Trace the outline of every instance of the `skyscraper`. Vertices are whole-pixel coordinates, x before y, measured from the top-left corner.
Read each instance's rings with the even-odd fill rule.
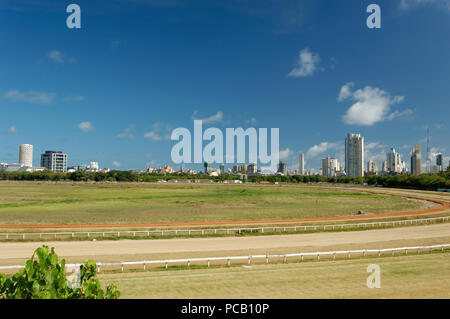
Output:
[[[33,157],[33,145],[27,144],[22,144],[20,145],[19,154],[19,163],[21,166],[32,167]]]
[[[281,173],[284,175],[287,175],[287,163],[281,162],[280,162],[278,166],[278,171],[276,172]]]
[[[401,156],[400,154],[396,152],[394,148],[391,148],[390,153],[389,151],[386,155],[387,163],[387,168],[389,172],[394,173],[402,173],[402,165]]]
[[[328,177],[337,176],[337,172],[340,171],[340,164],[336,158],[332,158],[329,156],[327,156],[327,158],[322,159],[322,175]]]
[[[359,134],[353,134],[349,133],[345,141],[345,169],[347,176],[352,177],[364,177],[364,138]]]
[[[41,155],[41,167],[43,167],[54,172],[66,172],[67,170],[67,154],[65,154],[60,151],[46,151],[45,153]]]
[[[418,175],[422,173],[421,162],[421,146],[415,146],[412,151],[411,160],[411,173],[415,175]]]
[[[302,153],[299,158],[299,175],[305,175],[305,166],[304,168],[305,163],[304,158],[304,154]]]
[[[436,164],[438,167],[439,171],[442,171],[443,169],[443,154],[437,154],[436,157]]]

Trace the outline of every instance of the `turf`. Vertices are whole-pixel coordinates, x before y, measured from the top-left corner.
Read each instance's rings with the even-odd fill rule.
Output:
[[[364,210],[368,215],[392,211],[417,209],[422,207],[423,203],[399,197],[370,194],[349,190],[333,190],[302,185],[225,185],[130,183],[73,183],[25,182],[0,182],[0,224],[52,224],[174,222],[212,221],[217,220],[265,219],[319,217],[324,217],[355,214],[359,210]]]
[[[260,265],[245,268],[240,266],[228,268],[195,269],[172,271],[153,271],[129,273],[107,274],[99,274],[102,284],[114,283],[122,293],[121,298],[186,298],[190,299],[219,298],[334,298],[450,298],[450,255],[445,253],[436,254],[414,255],[407,256],[312,262]],[[378,264],[381,269],[381,288],[367,288],[366,281],[368,276],[367,267],[371,264]]]

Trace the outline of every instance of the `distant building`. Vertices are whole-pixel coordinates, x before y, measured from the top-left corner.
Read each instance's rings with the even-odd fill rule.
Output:
[[[306,175],[305,172],[305,163],[304,154],[302,154],[304,153],[300,154],[299,159],[299,175]]]
[[[220,174],[225,174],[225,165],[224,164],[220,164],[219,168],[220,172]]]
[[[204,165],[204,172],[205,174],[209,174],[212,170],[212,166],[211,163],[209,163],[205,162]]]
[[[327,158],[322,159],[322,175],[328,177],[336,176],[340,175],[341,171],[341,166],[339,162],[336,158],[332,158],[328,155]]]
[[[442,171],[443,169],[443,154],[437,154],[436,157],[436,164],[438,167],[439,171]]]
[[[98,172],[99,170],[99,163],[97,162],[90,162],[90,164],[88,168],[89,171],[94,172]]]
[[[281,162],[278,164],[278,168],[277,173],[280,173],[284,175],[287,175],[288,170],[287,167],[287,163],[283,162]]]
[[[402,163],[401,156],[400,154],[396,152],[394,148],[391,148],[390,152],[386,153],[387,168],[390,173],[402,173],[404,168],[404,164]]]
[[[33,159],[33,145],[27,144],[21,144],[19,150],[19,164],[23,166],[30,167],[32,167]]]
[[[347,176],[352,177],[360,177],[364,176],[364,138],[359,134],[351,134],[349,133],[345,141],[345,169]]]
[[[415,175],[418,175],[422,173],[422,169],[421,164],[422,166],[421,159],[421,146],[415,146],[412,151],[411,160],[411,173]]]
[[[376,162],[369,160],[367,166],[367,171],[369,175],[377,175],[378,173],[378,168]]]
[[[382,164],[382,169],[381,171],[383,175],[384,175],[388,174],[389,170],[388,169],[387,161],[385,159]]]
[[[248,164],[247,174],[251,174],[252,175],[256,174],[258,169],[257,168],[257,163],[253,163],[249,165]]]
[[[45,153],[41,155],[41,167],[43,167],[51,171],[56,172],[67,172],[67,160],[68,156],[60,151],[46,151]]]

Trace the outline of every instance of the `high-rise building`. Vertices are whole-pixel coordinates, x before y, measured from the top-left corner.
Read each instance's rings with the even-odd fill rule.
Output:
[[[281,173],[284,175],[287,175],[287,163],[281,162],[280,162],[278,166],[278,171],[276,172]]]
[[[385,161],[387,160],[383,161],[382,168],[382,172],[383,174],[387,174],[389,172],[388,169],[387,161]]]
[[[250,174],[256,174],[257,172],[257,163],[253,163],[249,165],[248,164],[248,168],[247,173]]]
[[[394,173],[402,173],[403,171],[401,156],[400,154],[396,152],[394,148],[391,148],[390,153],[389,151],[386,155],[387,163],[387,168],[389,172]]]
[[[443,169],[443,154],[437,154],[436,157],[436,164],[438,167],[439,171],[442,171]]]
[[[211,163],[209,163],[205,162],[204,165],[204,172],[205,174],[209,174],[212,170],[212,166]]]
[[[220,172],[220,174],[225,174],[225,165],[224,164],[220,164],[219,168]]]
[[[376,162],[375,162],[371,160],[368,161],[367,170],[368,174],[374,175],[378,174],[378,168]]]
[[[411,160],[411,173],[415,175],[418,175],[422,173],[422,169],[421,164],[422,166],[421,159],[421,146],[415,146],[412,151]]]
[[[328,177],[337,176],[337,173],[341,170],[340,168],[340,164],[336,158],[332,158],[328,155],[327,158],[322,159],[322,175]]]
[[[359,134],[351,134],[349,133],[345,141],[345,169],[347,176],[352,177],[360,177],[364,176],[364,138]]]
[[[32,167],[33,157],[33,145],[27,144],[22,144],[20,145],[19,154],[19,163],[21,166]]]
[[[299,175],[305,175],[305,165],[304,154],[302,154],[304,153],[300,154],[299,159]]]
[[[41,167],[43,167],[54,172],[66,172],[67,170],[67,154],[65,154],[60,151],[45,151],[45,153],[41,155]]]

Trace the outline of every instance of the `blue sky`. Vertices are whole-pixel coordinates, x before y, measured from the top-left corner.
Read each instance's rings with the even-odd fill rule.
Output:
[[[366,138],[366,158],[381,163],[390,147],[398,149],[408,163],[412,145],[425,145],[426,127],[430,128],[432,153],[443,152],[447,157],[450,150],[450,107],[450,0],[363,1],[359,0],[252,1],[148,0],[62,1],[0,0],[0,162],[18,162],[18,144],[27,143],[35,145],[34,165],[39,165],[39,154],[45,150],[61,150],[69,154],[69,166],[98,161],[101,167],[136,169],[171,163],[170,150],[175,143],[167,138],[175,127],[193,128],[193,119],[207,119],[208,125],[224,129],[228,127],[255,127],[280,128],[280,154],[292,170],[296,169],[300,152],[306,153],[307,168],[319,168],[321,158],[331,155],[343,159],[344,138],[347,133],[360,133]],[[82,28],[77,30],[66,28],[66,5],[78,3],[82,11]],[[382,28],[375,30],[368,29],[366,7],[371,3],[379,4],[382,11]]]

